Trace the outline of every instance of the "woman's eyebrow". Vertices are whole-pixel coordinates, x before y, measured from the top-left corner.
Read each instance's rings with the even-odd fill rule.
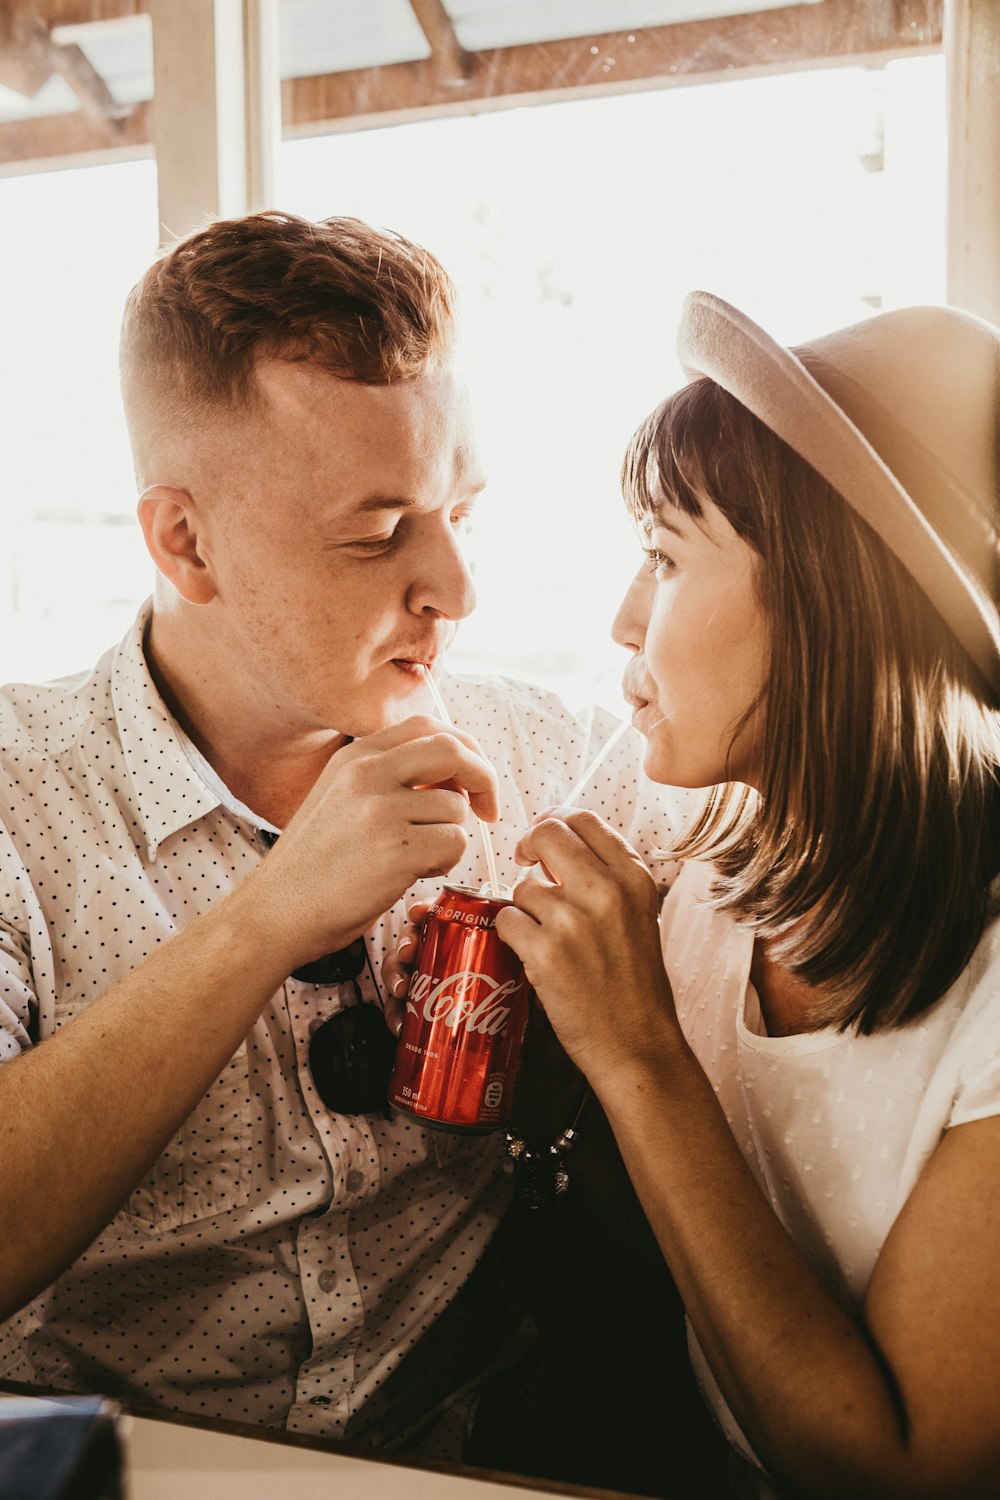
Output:
[[[654,529],[665,529],[683,541],[686,534],[683,524],[678,524],[669,518],[663,509],[658,509],[648,516],[644,528],[647,535]],[[669,515],[675,515],[677,512],[671,511]]]

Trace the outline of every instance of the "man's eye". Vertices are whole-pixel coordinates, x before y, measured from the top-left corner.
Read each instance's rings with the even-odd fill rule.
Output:
[[[395,532],[378,537],[359,539],[349,543],[352,549],[364,553],[377,554],[387,551],[392,545],[395,540]]]

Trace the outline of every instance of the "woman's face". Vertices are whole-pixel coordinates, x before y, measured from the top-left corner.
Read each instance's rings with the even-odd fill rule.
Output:
[[[760,786],[761,712],[754,715],[734,740],[741,718],[762,694],[768,667],[768,628],[753,587],[755,553],[713,504],[696,519],[665,503],[642,524],[645,559],[622,602],[611,631],[616,641],[634,653],[624,673],[624,694],[634,710],[633,721],[647,742],[643,768],[653,781],[692,788],[736,780]]]

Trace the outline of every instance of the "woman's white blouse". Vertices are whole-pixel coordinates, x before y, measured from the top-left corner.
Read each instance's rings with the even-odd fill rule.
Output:
[[[715,874],[709,865],[690,862],[684,868],[666,899],[661,920],[663,953],[682,1028],[716,1092],[736,1141],[769,1202],[802,1252],[849,1307],[859,1306],[888,1231],[946,1129],[1000,1112],[1000,923],[993,916],[970,962],[953,987],[928,1013],[905,1027],[865,1037],[832,1029],[790,1036],[768,1037],[750,975],[753,932],[705,904]],[[692,1335],[692,1358],[707,1395],[728,1435],[749,1452]]]

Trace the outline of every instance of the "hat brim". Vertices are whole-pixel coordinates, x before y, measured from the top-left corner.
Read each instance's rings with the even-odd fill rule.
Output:
[[[686,297],[678,338],[678,354],[689,378],[709,377],[745,406],[824,477],[885,542],[922,589],[981,672],[996,702],[1000,702],[1000,619],[996,605],[980,581],[947,546],[917,504],[858,427],[815,378],[794,351],[781,345],[739,310],[714,295],[698,291]]]

